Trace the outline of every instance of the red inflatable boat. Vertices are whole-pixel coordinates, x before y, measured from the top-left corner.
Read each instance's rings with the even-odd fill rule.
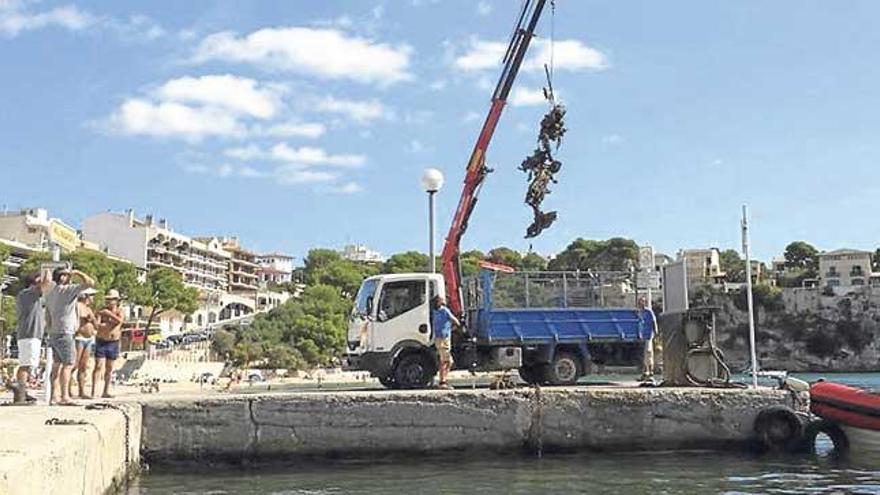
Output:
[[[873,392],[841,384],[829,382],[817,382],[811,386],[810,391],[811,409],[813,413],[828,421],[837,424],[846,435],[850,451],[866,451],[874,453],[880,453],[880,393]]]

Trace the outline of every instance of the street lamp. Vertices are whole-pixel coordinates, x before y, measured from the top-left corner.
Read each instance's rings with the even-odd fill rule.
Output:
[[[434,168],[428,168],[422,173],[421,182],[424,189],[428,194],[429,206],[429,254],[431,273],[436,273],[436,262],[434,252],[434,196],[442,186],[444,178],[442,172]]]

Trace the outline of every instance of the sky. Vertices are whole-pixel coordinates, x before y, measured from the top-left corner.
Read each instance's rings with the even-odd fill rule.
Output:
[[[425,167],[439,168],[447,178],[437,197],[438,238],[443,239],[458,200],[465,166],[486,111],[521,0],[417,0],[148,2],[0,0],[0,204],[9,209],[40,206],[74,226],[91,214],[129,209],[167,219],[173,229],[188,235],[239,235],[247,247],[259,251],[283,250],[301,259],[309,248],[361,243],[385,253],[427,249],[426,196],[418,181]],[[866,1],[670,1],[557,0],[555,16],[547,9],[489,149],[487,162],[491,169],[461,248],[486,250],[500,245],[552,255],[576,238],[628,237],[672,255],[680,248],[740,248],[740,207],[750,205],[753,255],[768,261],[793,240],[808,240],[821,249],[877,248],[880,139],[879,2]],[[568,131],[556,156],[564,165],[543,206],[559,212],[558,222],[537,239],[523,239],[532,211],[522,203],[528,179],[516,166],[534,149],[539,120],[548,107],[539,94],[552,52],[555,89],[567,108]]]

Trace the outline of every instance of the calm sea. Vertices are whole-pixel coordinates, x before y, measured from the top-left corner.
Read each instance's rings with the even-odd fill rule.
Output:
[[[131,495],[180,494],[218,495],[223,494],[412,494],[491,494],[594,493],[598,494],[665,493],[697,494],[704,493],[861,493],[880,494],[880,461],[839,461],[826,454],[831,445],[826,445],[817,456],[757,456],[749,454],[714,452],[685,452],[549,454],[540,459],[527,456],[444,456],[371,459],[366,461],[323,461],[247,470],[222,469],[170,468],[151,472],[133,483],[127,492]],[[880,374],[825,374],[826,379],[880,390]],[[813,374],[799,376],[812,382],[821,376]]]

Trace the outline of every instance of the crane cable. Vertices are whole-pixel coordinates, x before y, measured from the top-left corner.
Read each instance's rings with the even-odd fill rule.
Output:
[[[549,67],[547,63],[544,64],[545,73],[547,80],[547,88],[544,89],[544,95],[550,104],[552,106],[556,104],[555,95],[553,87],[554,66],[555,46],[555,15],[556,5],[555,0],[550,1],[551,8],[550,31],[550,44],[549,48],[550,54]]]

